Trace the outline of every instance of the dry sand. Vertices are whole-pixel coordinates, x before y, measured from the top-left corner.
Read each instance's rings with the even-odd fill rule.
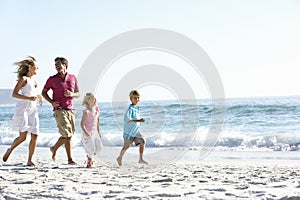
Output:
[[[139,164],[129,156],[124,158],[124,165],[120,168],[115,161],[119,147],[109,155],[114,158],[103,162],[97,158],[93,168],[86,168],[84,164],[85,155],[81,148],[73,149],[73,156],[78,165],[66,165],[65,151],[61,148],[55,163],[50,159],[51,155],[48,148],[37,148],[35,156],[36,167],[28,167],[24,165],[27,160],[27,147],[23,146],[16,149],[6,163],[1,162],[0,171],[0,199],[300,199],[300,159],[299,152],[213,152],[203,160],[193,160],[198,151],[189,151],[184,158],[175,162],[168,163],[157,161],[148,165]],[[0,146],[1,157],[8,146]]]

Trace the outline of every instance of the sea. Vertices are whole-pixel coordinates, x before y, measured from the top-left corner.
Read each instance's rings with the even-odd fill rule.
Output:
[[[147,120],[143,123],[141,123],[140,133],[145,136],[147,143],[146,148],[160,148],[164,147],[173,148],[185,148],[196,149],[208,145],[220,150],[241,151],[245,150],[266,151],[300,151],[300,96],[288,96],[284,97],[270,97],[226,98],[223,115],[221,120],[213,121],[212,116],[217,113],[218,107],[212,104],[211,99],[186,100],[182,101],[172,100],[148,101],[140,101],[140,115]],[[123,118],[130,102],[99,102],[98,105],[100,109],[100,126],[102,137],[103,145],[111,147],[121,147],[123,144],[122,133],[123,135]],[[37,146],[42,147],[50,147],[58,140],[59,135],[51,106],[46,101],[42,107],[38,106],[40,125],[40,131],[38,139]],[[18,132],[10,127],[15,108],[15,102],[7,102],[0,104],[0,145],[10,145],[18,135]],[[80,102],[75,102],[76,124],[76,131],[72,141],[72,146],[82,146],[81,141],[82,132],[80,126],[83,108]],[[207,143],[207,139],[212,133],[214,137],[213,142]],[[219,127],[212,131],[212,127]],[[29,138],[25,143],[29,144]]]

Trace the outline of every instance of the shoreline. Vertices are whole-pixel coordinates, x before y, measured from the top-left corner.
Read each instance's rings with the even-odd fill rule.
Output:
[[[144,152],[144,157],[149,160],[154,164],[158,163],[163,164],[167,164],[175,162],[221,162],[244,163],[263,164],[296,165],[294,166],[300,165],[300,151],[271,151],[249,150],[238,151],[210,150],[204,150],[176,148],[172,147],[173,148],[146,148]],[[103,162],[115,162],[115,160],[118,156],[122,147],[105,147],[100,154],[93,157],[96,159]],[[52,155],[49,147],[36,147],[35,153],[32,160],[40,158],[49,158],[49,162],[52,161],[51,156]],[[15,156],[21,156],[26,160],[28,153],[28,144],[22,144],[13,151],[8,160],[7,163]],[[86,154],[83,146],[78,146],[76,147],[72,147],[72,156],[73,158],[84,162],[86,158]],[[124,160],[131,162],[138,159],[138,154],[139,148],[134,146],[129,148],[124,156]],[[57,160],[65,160],[66,158],[65,148],[63,146],[58,149],[56,156]],[[5,164],[2,160],[2,156],[11,145],[0,145],[0,150],[1,164]],[[273,162],[266,162],[271,161]]]
[[[123,166],[119,167],[115,160],[120,148],[106,148],[103,154],[110,153],[111,160],[96,159],[93,168],[85,168],[84,162],[86,158],[83,148],[74,148],[72,152],[77,165],[67,165],[66,156],[64,148],[58,149],[56,162],[52,161],[49,148],[37,147],[34,160],[38,166],[30,167],[25,166],[27,155],[27,146],[22,146],[14,150],[6,164],[1,161],[0,171],[1,189],[0,199],[81,199],[158,199],[267,199],[277,199],[293,197],[300,197],[300,157],[299,152],[212,152],[203,160],[194,160],[200,155],[195,151],[188,151],[181,159],[168,163],[158,159],[154,164],[150,155],[145,154],[145,159],[149,161],[149,165],[142,165],[137,163],[138,155],[134,153],[124,154]],[[8,146],[0,146],[1,157]],[[175,149],[167,152],[174,153]],[[137,150],[132,147],[133,153]]]

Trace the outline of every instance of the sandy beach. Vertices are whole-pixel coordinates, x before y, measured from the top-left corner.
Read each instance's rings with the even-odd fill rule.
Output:
[[[198,154],[196,150],[187,152],[181,159],[168,164],[157,160],[154,164],[150,156],[148,161],[152,161],[147,165],[138,164],[135,155],[125,156],[123,166],[119,167],[112,157],[116,157],[119,148],[110,148],[108,152],[103,152],[113,159],[105,159],[105,154],[103,161],[96,159],[93,168],[86,168],[84,164],[85,154],[82,148],[78,147],[73,150],[74,159],[78,165],[67,165],[64,149],[59,149],[55,163],[50,158],[50,152],[48,148],[37,148],[35,156],[36,167],[25,167],[27,156],[27,145],[16,149],[6,163],[1,162],[0,171],[0,179],[1,183],[0,190],[0,199],[300,199],[300,159],[299,152],[235,152],[215,151],[202,160],[195,160]],[[0,146],[1,155],[5,150],[7,146]]]

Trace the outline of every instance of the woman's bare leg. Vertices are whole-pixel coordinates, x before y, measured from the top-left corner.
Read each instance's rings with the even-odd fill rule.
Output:
[[[19,137],[16,138],[13,142],[10,148],[8,149],[7,150],[5,154],[3,156],[3,160],[5,163],[8,159],[13,150],[19,145],[26,140],[27,132],[27,131],[25,132],[19,132]]]
[[[37,142],[37,136],[39,135],[33,134],[31,132],[31,139],[29,145],[29,153],[27,165],[30,166],[35,166],[35,165],[32,161],[32,157],[35,151],[36,146]]]

